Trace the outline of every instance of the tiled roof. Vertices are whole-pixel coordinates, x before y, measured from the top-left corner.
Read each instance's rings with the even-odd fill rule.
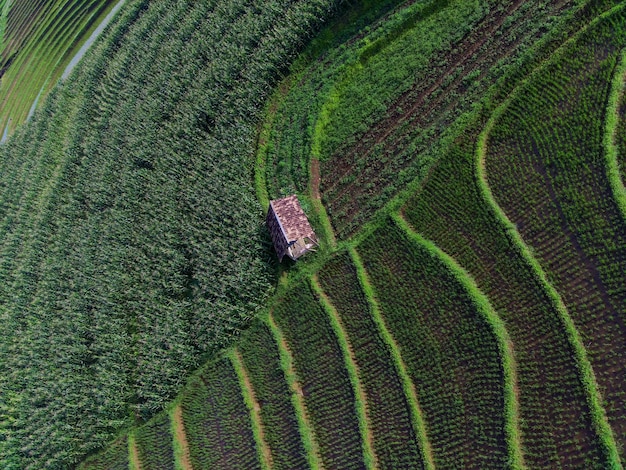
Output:
[[[271,201],[270,203],[279,222],[283,232],[288,242],[300,239],[305,237],[314,238],[315,234],[305,214],[300,205],[296,195],[292,195],[284,198]]]

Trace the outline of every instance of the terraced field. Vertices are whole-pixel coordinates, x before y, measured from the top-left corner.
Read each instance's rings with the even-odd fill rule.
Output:
[[[40,1],[35,0],[17,1],[6,0],[2,13],[2,20],[4,27],[1,37],[0,56],[0,128],[4,131],[5,137],[32,114],[39,100],[48,94],[61,76],[74,55],[116,3],[112,0],[78,0]]]
[[[361,2],[351,6],[317,2],[275,2],[267,9],[241,1],[196,4],[170,0],[131,4],[113,39],[103,43],[81,70],[91,80],[77,93],[84,102],[59,91],[48,101],[46,124],[21,131],[57,155],[94,155],[91,159],[57,161],[40,148],[37,167],[25,159],[12,174],[16,182],[28,178],[47,186],[47,193],[3,185],[3,275],[12,282],[0,287],[0,299],[18,294],[5,313],[35,345],[64,333],[68,345],[75,337],[59,319],[35,328],[30,307],[59,302],[76,281],[88,288],[84,298],[68,297],[75,309],[85,350],[93,355],[117,343],[120,356],[106,355],[69,386],[74,394],[90,376],[107,385],[104,366],[131,365],[123,376],[136,426],[124,419],[102,430],[112,444],[79,464],[80,469],[481,469],[621,469],[626,463],[626,201],[626,3],[617,1],[445,0]],[[275,288],[260,313],[254,296],[264,296],[263,283],[247,288],[265,272],[227,244],[239,229],[252,239],[259,226],[242,222],[255,211],[228,211],[223,208],[252,205],[296,191],[323,242],[317,253],[278,267]],[[35,467],[46,436],[35,430],[39,413],[64,407],[39,407],[40,394],[7,386],[2,410],[35,410],[35,419],[1,427],[11,446],[0,441],[4,461]],[[77,262],[81,255],[102,261],[99,245],[121,239],[102,285],[94,282],[98,269]],[[63,216],[86,210],[75,228],[56,221],[48,207],[57,200]],[[13,364],[25,365],[30,357],[16,338],[2,352],[18,352]],[[102,329],[116,325],[116,336],[87,336],[90,318]],[[45,363],[45,347],[30,356],[70,376],[60,358]],[[117,323],[105,323],[105,310],[87,308],[103,300],[114,310]],[[189,377],[185,375],[206,340],[205,363]],[[147,39],[141,62],[125,36]],[[77,118],[78,130],[55,111],[71,105]],[[115,174],[125,198],[115,198],[106,182]],[[63,279],[54,274],[64,255],[72,262]],[[182,391],[169,406],[159,388],[175,389]],[[48,242],[56,249],[40,264],[38,254]],[[26,447],[14,445],[16,437],[33,434]],[[96,440],[86,432],[84,450],[94,450]],[[251,182],[256,137],[255,202]],[[27,208],[39,208],[39,219],[26,219]],[[54,397],[61,391],[53,387],[40,396]],[[141,276],[124,275],[116,262]],[[279,57],[281,40],[292,48]],[[243,297],[250,307],[227,303]],[[161,222],[168,230],[143,230]],[[209,181],[223,186],[203,193]],[[151,119],[133,121],[133,111]],[[134,172],[118,171],[130,161]],[[25,145],[15,138],[6,147]]]

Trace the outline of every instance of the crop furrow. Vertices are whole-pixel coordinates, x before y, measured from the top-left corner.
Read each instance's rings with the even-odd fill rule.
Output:
[[[626,369],[615,374],[615,366],[626,353],[626,291],[624,287],[626,268],[626,223],[614,197],[607,176],[604,140],[607,99],[618,58],[624,45],[623,33],[626,29],[626,14],[619,9],[590,28],[514,97],[509,106],[527,115],[527,123],[511,120],[505,108],[488,136],[488,150],[485,161],[488,180],[496,200],[513,223],[517,224],[522,237],[530,247],[561,295],[582,337],[605,402],[606,413],[620,448],[626,446],[626,405],[623,399],[626,394]],[[558,99],[548,102],[542,100],[545,81],[558,85]],[[538,210],[530,210],[540,201],[544,202]]]
[[[284,336],[292,353],[296,373],[302,388],[304,403],[313,428],[322,464],[326,468],[361,468],[365,466],[358,416],[355,408],[356,398],[344,360],[344,356],[328,316],[316,299],[308,284],[301,282],[293,287],[275,306],[273,316]]]
[[[264,323],[257,322],[244,334],[238,345],[238,350],[241,355],[241,361],[247,372],[252,387],[259,406],[259,412],[265,440],[270,450],[272,458],[272,468],[285,470],[305,468],[307,464],[307,453],[304,447],[298,422],[299,417],[305,426],[307,422],[305,408],[297,411],[297,406],[302,405],[297,391],[299,387],[290,388],[286,374],[282,369],[278,346],[272,335],[271,331]]]
[[[470,131],[445,154],[420,190],[403,208],[404,215],[414,229],[455,259],[475,280],[478,288],[485,294],[502,321],[512,341],[518,369],[520,428],[525,461],[529,468],[553,468],[559,465],[579,464],[580,456],[601,465],[602,460],[601,449],[597,443],[586,395],[574,356],[574,349],[567,336],[559,313],[544,288],[520,253],[518,248],[485,200],[476,182],[474,151],[474,138],[479,133]],[[452,210],[454,217],[448,215]]]
[[[407,237],[392,221],[365,239],[357,249],[372,285],[382,317],[396,341],[410,377],[416,388],[435,465],[442,468],[501,468],[509,458],[505,432],[504,374],[497,340],[479,309],[464,288],[445,266],[422,246]],[[486,450],[479,454],[473,451],[477,446]]]

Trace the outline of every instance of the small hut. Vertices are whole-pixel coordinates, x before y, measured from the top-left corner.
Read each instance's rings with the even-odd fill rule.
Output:
[[[307,253],[319,245],[317,238],[305,214],[300,205],[296,195],[292,195],[287,197],[270,201],[270,205],[266,220],[279,261],[286,255],[295,260]]]

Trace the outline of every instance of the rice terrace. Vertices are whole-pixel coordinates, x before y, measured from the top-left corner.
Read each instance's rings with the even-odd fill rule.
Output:
[[[0,388],[0,468],[4,470],[409,469],[624,469],[626,457],[626,0],[0,0]]]

